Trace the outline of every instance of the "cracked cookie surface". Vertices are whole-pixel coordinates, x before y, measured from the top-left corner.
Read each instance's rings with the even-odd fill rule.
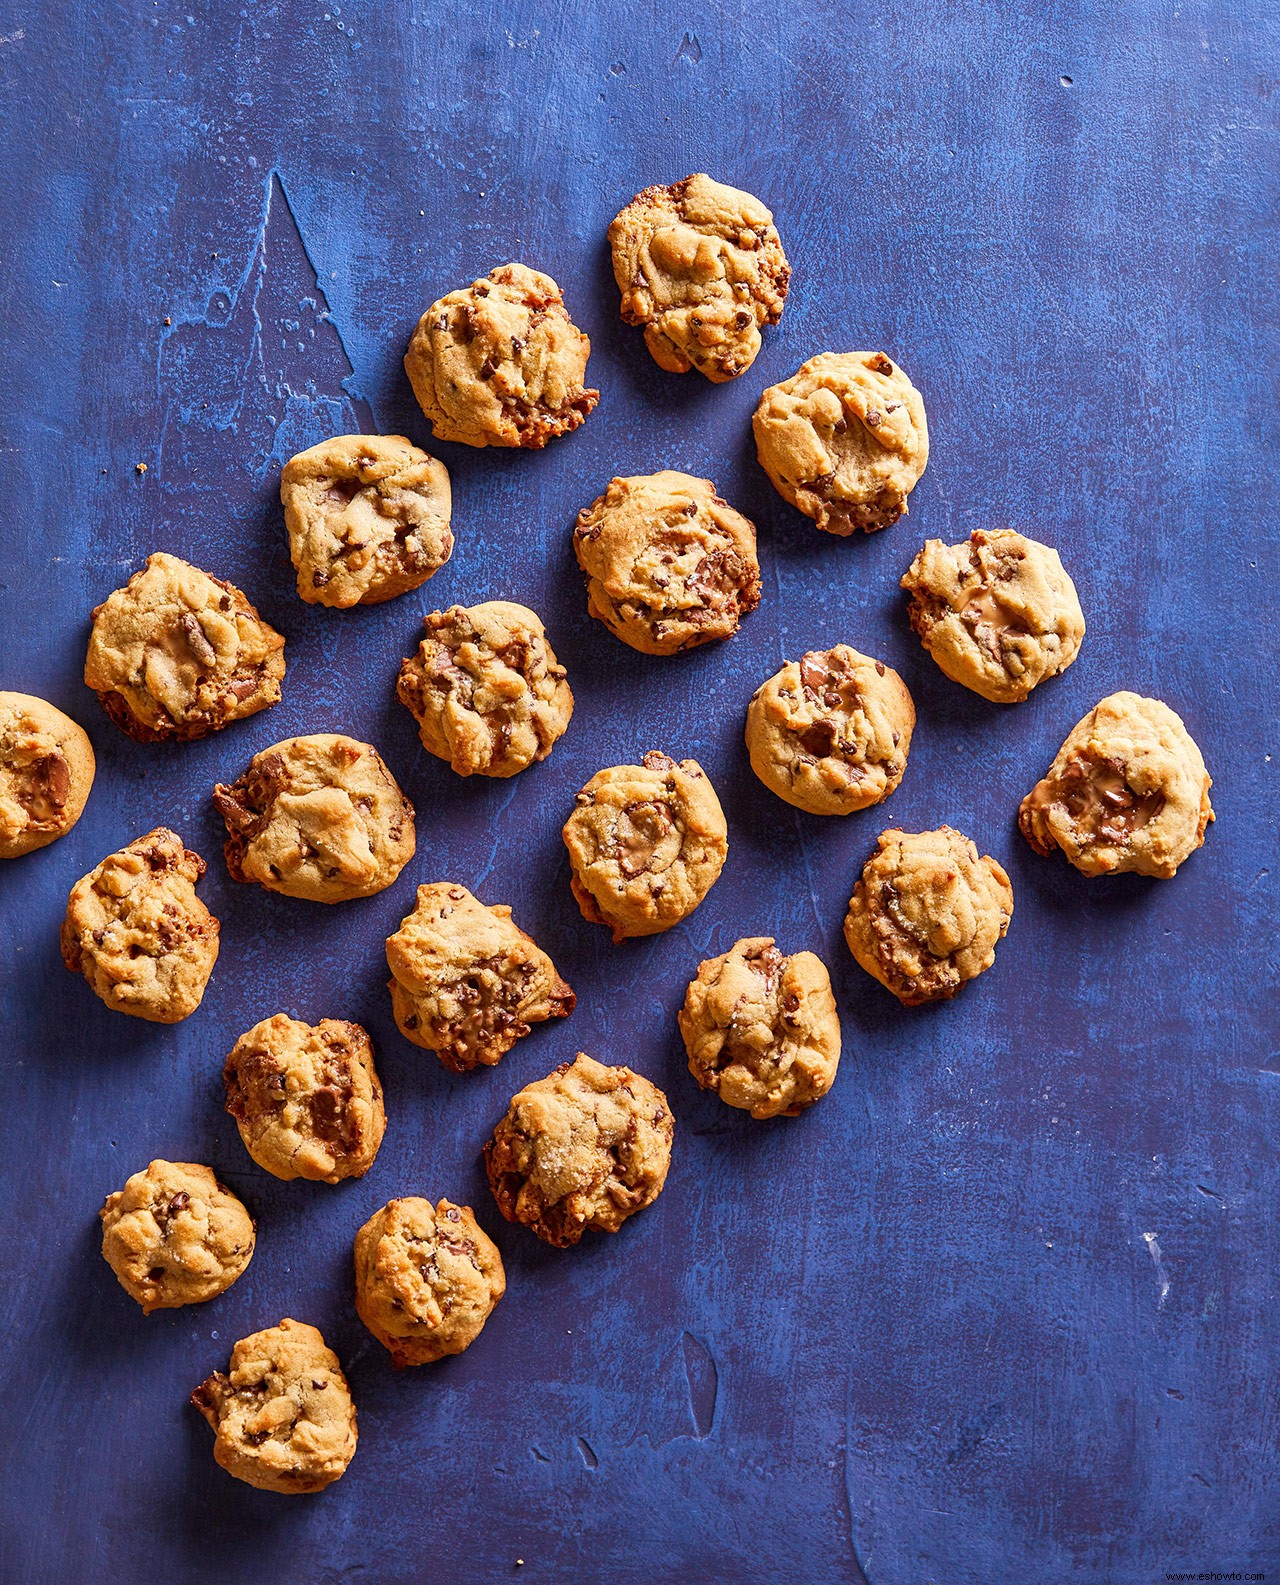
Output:
[[[463,1352],[478,1336],[507,1286],[500,1252],[478,1224],[470,1207],[442,1199],[434,1206],[424,1197],[407,1197],[390,1201],[370,1218],[356,1234],[354,1249],[356,1310],[365,1327],[390,1351],[395,1368],[420,1365]]]
[[[62,837],[75,825],[83,811],[95,776],[96,761],[89,739],[76,722],[45,700],[21,693],[0,690],[0,859],[14,858],[47,846]]]
[[[805,951],[784,957],[771,938],[743,938],[727,953],[701,963],[677,1017],[690,1071],[701,1087],[718,1094],[721,1100],[760,1119],[797,1115],[826,1094],[835,1079],[841,1052],[840,1024],[828,972],[818,956]]]
[[[304,601],[337,608],[382,602],[423,585],[449,559],[453,546],[450,478],[444,465],[401,436],[355,435],[330,438],[292,457],[282,471],[280,492],[299,595]]]
[[[99,1214],[103,1226],[102,1253],[123,1288],[145,1312],[209,1301],[227,1290],[246,1269],[255,1248],[255,1224],[241,1201],[220,1183],[208,1166],[157,1159],[127,1180],[123,1189],[108,1196]]]
[[[192,1392],[190,1401],[215,1431],[214,1458],[227,1473],[255,1488],[287,1494],[317,1493],[341,1477],[350,1463],[357,1445],[356,1413],[340,1362],[315,1327],[287,1318],[274,1326],[237,1341],[231,1355],[229,1373],[215,1372]]]
[[[489,275],[436,301],[421,317],[403,363],[414,392],[438,439],[456,441],[476,447],[491,445],[535,449],[581,425],[599,401],[599,392],[584,383],[591,341],[569,318],[559,286],[548,276],[516,262],[495,268]]]
[[[992,966],[998,941],[1005,935],[1013,912],[1013,891],[1005,870],[990,856],[981,856],[971,840],[947,826],[919,834],[886,829],[856,883],[844,927],[845,939],[856,961],[907,1006],[952,998],[964,984]]]
[[[910,693],[896,671],[844,644],[825,651],[808,651],[799,662],[788,662],[755,692],[748,707],[745,738],[753,771],[766,787],[789,804],[814,814],[843,815],[883,801],[898,787],[905,770],[916,718]]]
[[[625,1066],[605,1066],[580,1052],[573,1064],[561,1064],[551,1075],[518,1091],[484,1150],[486,1169],[499,1208],[507,1220],[524,1224],[548,1244],[562,1248],[576,1244],[587,1229],[615,1233],[629,1216],[653,1203],[663,1188],[669,1167],[674,1124],[668,1101],[660,1088]]]
[[[213,800],[227,827],[226,864],[232,877],[290,897],[333,903],[370,896],[392,884],[415,851],[414,811],[375,748],[340,734],[318,734],[285,740],[255,755],[247,771],[233,784],[215,786]]]
[[[947,677],[997,704],[1023,701],[1039,683],[1065,670],[1075,660],[1086,628],[1076,591],[1055,550],[1011,530],[978,530],[964,543],[949,547],[937,540],[927,541],[900,582],[910,599],[910,621],[925,648]]]
[[[434,1051],[446,1068],[462,1073],[480,1065],[494,1065],[535,1023],[568,1015],[577,1003],[574,993],[560,977],[550,957],[512,920],[508,905],[484,905],[460,884],[440,882],[418,887],[416,907],[386,943],[393,1011],[399,1031],[415,1045]]]
[[[672,184],[647,187],[625,206],[608,228],[615,277],[621,293],[621,317],[626,323],[643,327],[646,344],[655,361],[667,372],[683,373],[694,367],[717,384],[738,377],[751,365],[761,348],[761,328],[780,320],[791,274],[770,210],[753,196],[698,173]]]
[[[564,668],[559,663],[537,614],[515,602],[491,601],[469,608],[456,605],[425,617],[423,638],[415,655],[402,661],[396,695],[418,723],[422,743],[429,752],[447,761],[458,774],[506,778],[547,757],[570,722],[574,701]]]
[[[227,1112],[234,1118],[247,1152],[260,1167],[286,1182],[299,1178],[332,1183],[364,1175],[374,1161],[386,1127],[382,1085],[375,1069],[372,1043],[363,1028],[349,1021],[325,1019],[314,1027],[280,1013],[260,1022],[238,1038],[223,1067]]]
[[[95,993],[111,1009],[154,1022],[175,1023],[190,1015],[200,1004],[219,951],[219,923],[195,894],[195,883],[206,871],[202,858],[184,847],[178,834],[160,826],[111,855],[72,887],[61,932],[61,952],[67,968],[83,975]]]
[[[1212,784],[1200,751],[1179,716],[1163,702],[1122,690],[1103,699],[1072,729],[1045,776],[1021,802],[1019,826],[1034,851],[1046,856],[1057,849],[1086,877],[1130,871],[1166,879],[1203,843],[1208,823],[1215,818],[1208,794]]]
[[[119,589],[94,610],[84,673],[84,683],[96,692],[109,718],[129,736],[140,742],[198,739],[278,702],[285,669],[284,638],[262,618],[241,590],[169,554],[157,553]]]
[[[610,926],[615,942],[668,930],[695,910],[719,876],[728,852],[727,827],[719,801],[702,768],[693,759],[677,763],[664,754],[651,750],[640,765],[615,766],[598,771],[576,796],[576,806],[562,830],[572,869],[571,886],[583,916],[589,921]]]
[[[841,354],[824,353],[810,359],[789,379],[764,391],[752,419],[759,460],[780,495],[825,531],[842,536],[889,527],[907,512],[907,497],[925,470],[930,446],[923,400],[902,369],[880,351]]]
[[[718,496],[711,481],[666,469],[656,474],[612,479],[605,493],[580,512],[574,532],[574,551],[587,579],[589,612],[621,640],[644,654],[667,655],[734,635],[741,617],[759,606],[761,584],[754,525]]]

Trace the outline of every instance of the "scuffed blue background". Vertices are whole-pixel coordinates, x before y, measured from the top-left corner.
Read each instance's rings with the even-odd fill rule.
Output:
[[[0,1576],[6,1581],[548,1581],[1024,1585],[1161,1580],[1168,1569],[1278,1569],[1275,770],[1277,9],[1269,0],[807,5],[376,4],[9,0],[0,33],[5,401],[0,468],[10,547],[0,570],[1,685],[46,695],[86,724],[100,759],[89,811],[66,841],[0,872],[5,1192]],[[787,313],[747,377],[725,388],[663,374],[618,317],[604,228],[634,190],[703,168],[771,203],[795,271]],[[198,746],[143,749],[113,730],[79,680],[90,608],[160,547],[238,581],[290,639],[283,704]],[[579,1049],[637,1066],[668,1088],[678,1119],[673,1171],[661,1202],[618,1236],[558,1254],[496,1217],[477,1154],[510,1093]],[[759,523],[765,600],[732,643],[666,662],[634,655],[589,619],[569,539],[574,514],[616,474],[671,466],[705,475]],[[415,318],[435,296],[510,258],[550,271],[591,339],[601,406],[580,433],[532,456],[433,445],[399,366]],[[340,728],[377,743],[419,810],[419,856],[387,894],[331,911],[230,884],[208,790],[286,734]],[[1015,806],[1080,714],[1116,687],[1161,695],[1183,714],[1213,770],[1218,824],[1175,882],[1093,881],[1033,856],[1014,830]],[[748,418],[759,392],[819,349],[887,348],[926,394],[934,453],[907,520],[865,542],[825,538],[778,499],[754,462]],[[333,431],[401,430],[445,457],[455,483],[457,552],[419,597],[344,615],[296,599],[276,495],[281,461]],[[422,881],[442,877],[511,904],[579,993],[572,1020],[536,1031],[494,1070],[454,1078],[393,1030],[381,947]],[[542,612],[577,695],[575,722],[549,762],[508,783],[464,782],[423,753],[391,687],[423,605],[516,597]],[[909,634],[896,582],[922,539],[1007,522],[1058,545],[1082,595],[1089,632],[1075,668],[1012,711],[990,706],[943,680]],[[572,906],[559,823],[592,772],[654,747],[700,759],[722,794],[732,839],[724,878],[684,928],[617,949]],[[833,1094],[801,1120],[758,1125],[700,1093],[685,1072],[673,1014],[697,961],[754,932],[821,953],[833,970],[847,1046]],[[839,937],[845,899],[882,823],[962,828],[1010,868],[1017,910],[993,970],[951,1006],[905,1012],[854,966]],[[748,695],[786,657],[840,640],[886,658],[909,680],[921,718],[905,782],[887,808],[835,823],[791,812],[752,779],[740,735]],[[164,821],[211,861],[203,895],[223,921],[223,952],[202,1010],[173,1030],[112,1016],[60,964],[56,933],[69,886],[111,848]],[[283,1185],[252,1167],[220,1102],[222,1056],[248,1024],[278,1010],[366,1023],[388,1091],[389,1132],[374,1171],[351,1186]],[[186,1395],[241,1335],[290,1314],[319,1324],[351,1370],[361,1448],[340,1486],[306,1501],[253,1493],[220,1473]],[[417,1192],[471,1200],[508,1261],[509,1294],[470,1353],[399,1377],[353,1316],[348,1267],[353,1230],[389,1196]],[[97,1255],[100,1200],[155,1155],[210,1161],[259,1217],[260,1248],[244,1279],[212,1306],[141,1318]]]

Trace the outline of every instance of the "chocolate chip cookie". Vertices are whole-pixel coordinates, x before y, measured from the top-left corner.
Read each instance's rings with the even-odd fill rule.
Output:
[[[246,1269],[255,1249],[255,1224],[241,1201],[218,1181],[208,1166],[157,1159],[127,1180],[123,1189],[108,1196],[99,1214],[103,1229],[102,1254],[126,1292],[140,1305],[144,1313],[209,1301],[227,1290]]]
[[[340,734],[318,734],[288,739],[254,755],[247,771],[233,784],[215,786],[213,800],[229,832],[224,851],[231,878],[291,897],[331,903],[371,896],[391,885],[415,851],[414,811],[375,748]]]
[[[74,826],[84,809],[95,775],[95,757],[89,739],[77,723],[43,699],[21,693],[0,691],[0,860],[18,857],[54,842]]]
[[[453,546],[450,480],[444,465],[400,436],[349,435],[331,438],[292,457],[282,470],[281,497],[299,594],[304,601],[339,608],[382,602],[423,585],[449,559]]]
[[[574,534],[575,555],[587,577],[588,611],[621,640],[644,654],[668,655],[734,635],[741,616],[757,609],[761,587],[754,525],[718,496],[711,482],[666,469],[653,475],[612,479],[607,491],[579,513]]]
[[[409,1197],[389,1201],[360,1228],[354,1242],[356,1311],[366,1327],[390,1352],[396,1369],[428,1363],[462,1352],[477,1338],[507,1287],[501,1254],[476,1221],[471,1208],[442,1199],[434,1208],[427,1198]]]
[[[287,1318],[278,1325],[237,1341],[231,1355],[229,1374],[214,1373],[192,1392],[190,1401],[215,1431],[214,1458],[227,1473],[255,1488],[287,1494],[319,1492],[341,1477],[353,1458],[357,1441],[356,1413],[340,1362],[315,1327]]]
[[[421,318],[403,362],[415,395],[438,438],[478,447],[491,445],[536,449],[581,425],[597,404],[600,392],[583,384],[591,341],[569,318],[559,286],[548,276],[516,262],[496,268],[487,276],[436,301]]]
[[[424,637],[415,655],[401,662],[396,695],[418,722],[421,740],[426,750],[447,761],[459,775],[513,776],[532,763],[545,759],[568,725],[573,711],[573,694],[536,613],[514,602],[492,601],[468,608],[457,605],[426,616]]]
[[[937,540],[927,541],[900,582],[910,599],[910,620],[923,645],[946,676],[993,702],[1013,703],[1025,700],[1034,686],[1066,669],[1076,657],[1086,627],[1074,586],[1055,550],[1010,530],[978,531],[965,543],[949,547]]]
[[[331,1183],[362,1176],[374,1162],[386,1128],[382,1085],[375,1069],[372,1043],[363,1028],[349,1021],[324,1019],[315,1027],[280,1013],[257,1024],[238,1039],[223,1067],[227,1110],[235,1120],[248,1154],[262,1169],[287,1182],[298,1178]]]
[[[748,708],[745,737],[752,768],[763,784],[789,804],[814,814],[843,815],[883,801],[898,787],[905,770],[916,717],[910,692],[896,671],[844,644],[824,652],[808,651],[799,662],[789,662],[757,689]]]
[[[668,930],[695,910],[719,876],[728,852],[727,827],[719,801],[702,768],[693,759],[677,763],[665,754],[651,750],[640,765],[621,765],[599,771],[576,796],[576,806],[562,830],[572,869],[571,887],[585,919],[611,927],[615,942]]]
[[[644,327],[645,342],[659,367],[680,374],[694,367],[717,384],[738,377],[752,364],[761,347],[760,329],[781,319],[791,273],[771,213],[757,198],[698,173],[670,185],[645,188],[617,216],[608,229],[615,277],[622,295],[621,316],[626,323]]]
[[[823,353],[809,360],[789,379],[765,390],[752,419],[759,461],[780,495],[825,531],[842,536],[889,527],[907,512],[907,497],[925,470],[929,447],[924,402],[902,369],[880,351],[841,354]]]
[[[61,950],[67,969],[84,975],[93,991],[109,1008],[154,1022],[176,1024],[198,1008],[219,951],[219,923],[195,894],[195,884],[207,869],[201,857],[184,847],[179,835],[161,826],[108,857],[72,887],[61,932]]]
[[[1013,912],[1013,893],[1007,874],[991,856],[980,856],[972,841],[945,825],[937,830],[915,834],[892,829],[881,832],[876,852],[869,858],[855,887],[844,926],[845,939],[856,961],[907,1006],[952,998],[962,986],[992,965],[997,942],[1005,935]]]
[[[1130,871],[1161,878],[1172,878],[1180,864],[1203,843],[1207,825],[1214,817],[1208,793],[1212,784],[1200,752],[1178,715],[1161,701],[1124,691],[1106,697],[1071,730],[1046,775],[1021,802],[1018,825],[1034,851],[1047,856],[1057,848],[1086,877]]]
[[[537,1022],[568,1015],[577,1003],[574,993],[557,972],[552,961],[512,919],[508,905],[485,906],[460,884],[440,882],[418,888],[416,907],[386,943],[387,962],[393,976],[389,985],[396,1024],[410,1042],[435,1052],[443,1065],[456,1073],[495,1063]]]
[[[94,610],[83,681],[94,690],[111,720],[136,742],[194,741],[278,702],[285,669],[284,638],[268,624],[238,588],[166,553],[156,553],[119,589]]]
[[[577,1243],[586,1229],[615,1233],[629,1216],[651,1204],[662,1191],[670,1164],[674,1120],[664,1093],[649,1081],[625,1066],[605,1066],[580,1052],[573,1064],[561,1064],[551,1075],[518,1091],[484,1151],[486,1171],[499,1208],[506,1220],[522,1223],[548,1244],[564,1249]]]
[[[743,938],[727,953],[701,963],[677,1018],[691,1073],[701,1087],[758,1119],[797,1115],[828,1092],[836,1076],[841,1050],[840,1025],[828,971],[817,955],[805,951],[784,957],[771,938]]]

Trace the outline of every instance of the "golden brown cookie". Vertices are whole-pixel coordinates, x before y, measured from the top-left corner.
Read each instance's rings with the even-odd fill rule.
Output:
[[[418,888],[416,907],[386,943],[387,962],[393,976],[389,984],[396,1024],[410,1042],[435,1052],[443,1065],[456,1073],[495,1063],[537,1022],[568,1015],[577,1003],[574,993],[559,976],[551,959],[512,919],[507,905],[485,906],[458,883],[440,882]]]
[[[1124,691],[1106,697],[1071,730],[1046,775],[1021,802],[1018,825],[1034,851],[1047,856],[1057,848],[1086,877],[1130,871],[1161,878],[1172,877],[1181,863],[1203,843],[1207,825],[1214,817],[1208,793],[1212,783],[1200,752],[1178,715],[1161,701]]]
[[[1024,701],[1035,685],[1065,670],[1075,658],[1086,628],[1074,586],[1054,549],[1009,530],[977,531],[964,543],[952,546],[930,539],[917,555],[900,583],[910,596],[910,621],[926,649],[946,676],[993,702],[1010,703]]]
[[[807,951],[784,957],[771,938],[743,938],[727,953],[701,963],[677,1018],[691,1073],[701,1087],[758,1119],[797,1115],[828,1092],[836,1076],[841,1050],[840,1025],[828,971],[819,958]]]
[[[286,1182],[299,1178],[332,1184],[367,1173],[379,1150],[386,1124],[382,1087],[375,1068],[372,1043],[363,1028],[349,1021],[324,1019],[315,1027],[280,1013],[258,1023],[239,1038],[223,1066],[227,1110],[235,1120],[248,1154],[263,1169]]]
[[[533,762],[545,759],[567,727],[573,712],[573,694],[537,614],[520,604],[495,600],[469,608],[456,605],[425,617],[425,634],[416,654],[401,663],[396,695],[418,722],[422,744],[430,752],[447,761],[459,775],[513,776]]]
[[[155,1022],[176,1024],[198,1008],[219,951],[219,923],[195,894],[195,885],[207,866],[173,831],[158,827],[107,858],[73,886],[61,932],[61,952],[67,968],[82,975],[108,1008]]]
[[[156,552],[126,584],[95,609],[84,673],[85,684],[94,690],[111,720],[135,741],[196,740],[278,702],[285,669],[284,638],[262,618],[240,589],[171,555]]]
[[[719,800],[701,767],[692,759],[677,763],[665,754],[651,750],[640,765],[621,765],[599,771],[576,796],[576,806],[562,830],[572,869],[571,885],[584,919],[611,927],[614,941],[659,933],[677,924],[695,910],[719,876],[728,852],[727,828]]]
[[[415,395],[438,438],[478,447],[490,445],[535,449],[581,425],[597,404],[600,392],[583,384],[591,341],[569,318],[559,286],[550,277],[516,262],[496,268],[487,276],[438,300],[422,315],[403,362]]]
[[[232,1350],[229,1374],[214,1373],[192,1392],[190,1401],[215,1431],[214,1458],[226,1472],[255,1488],[287,1494],[319,1492],[342,1476],[354,1456],[357,1440],[356,1416],[348,1385],[336,1355],[325,1344],[321,1333],[310,1325],[286,1318],[277,1325],[240,1340]]]
[[[0,860],[18,857],[54,842],[73,828],[83,811],[95,776],[96,761],[89,739],[77,723],[43,699],[21,693],[0,691]]]
[[[213,800],[229,832],[224,852],[231,877],[291,897],[333,903],[374,895],[393,883],[415,851],[414,811],[375,748],[340,734],[318,734],[285,740],[255,755],[247,771],[233,784],[215,786]]]
[[[627,324],[642,326],[651,355],[665,371],[683,373],[694,367],[717,384],[738,377],[752,364],[761,347],[760,328],[780,320],[791,275],[771,213],[757,198],[698,173],[670,185],[645,188],[615,217],[608,230],[615,277],[622,295],[621,316]]]
[[[1005,935],[1013,912],[1013,893],[1007,874],[991,856],[980,856],[972,841],[945,825],[937,830],[914,834],[895,829],[884,830],[853,891],[843,932],[854,959],[907,1007],[950,998],[968,981],[992,966],[997,942]]]
[[[507,1220],[524,1224],[547,1243],[563,1249],[577,1243],[586,1229],[615,1233],[629,1216],[651,1204],[662,1191],[669,1167],[674,1124],[668,1101],[660,1088],[625,1066],[607,1067],[580,1052],[573,1064],[561,1064],[551,1075],[518,1091],[484,1150],[486,1169],[499,1209]]]
[[[748,708],[745,736],[752,768],[763,784],[789,804],[817,815],[843,815],[883,801],[898,787],[904,773],[916,718],[912,698],[898,672],[844,644],[824,652],[808,651],[799,662],[789,662],[755,691]]]
[[[478,1336],[507,1286],[500,1252],[478,1224],[470,1207],[441,1199],[434,1208],[427,1198],[407,1197],[389,1201],[358,1230],[354,1246],[356,1310],[365,1327],[390,1351],[396,1369],[428,1363],[463,1352]]]
[[[925,470],[929,447],[923,399],[902,370],[880,351],[841,354],[824,353],[808,360],[791,378],[764,391],[752,420],[759,461],[780,495],[824,530],[841,536],[888,527],[907,512],[907,497]]]
[[[450,478],[444,465],[400,436],[353,435],[330,438],[292,457],[282,471],[280,491],[299,594],[304,601],[337,608],[382,602],[423,585],[449,559],[453,546]]]
[[[759,606],[761,584],[754,525],[718,496],[711,482],[666,469],[651,475],[612,479],[607,491],[579,513],[574,534],[575,555],[587,577],[588,611],[620,639],[642,653],[666,656],[735,634],[741,617]]]
[[[209,1301],[227,1290],[246,1269],[255,1249],[255,1224],[240,1200],[220,1183],[208,1166],[157,1159],[127,1180],[123,1189],[108,1196],[99,1214],[103,1228],[102,1254],[126,1292],[140,1305],[144,1313]]]

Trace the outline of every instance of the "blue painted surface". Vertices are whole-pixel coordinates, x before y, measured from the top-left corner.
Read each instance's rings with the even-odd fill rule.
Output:
[[[1277,11],[1271,2],[890,6],[479,4],[445,21],[428,5],[10,2],[0,52],[12,136],[3,158],[6,401],[0,467],[11,548],[0,575],[1,684],[47,696],[86,725],[100,760],[90,808],[67,840],[0,870],[6,1186],[0,1573],[5,1581],[553,1581],[1017,1585],[1160,1580],[1168,1569],[1278,1569],[1275,825]],[[603,232],[634,190],[703,168],[771,202],[795,272],[785,317],[747,377],[725,388],[663,374],[619,318]],[[90,609],[157,548],[239,582],[290,640],[283,704],[200,745],[143,749],[113,730],[79,680]],[[550,271],[591,339],[601,406],[579,433],[533,456],[433,445],[399,367],[412,324],[432,298],[511,258]],[[631,654],[587,617],[569,527],[610,476],[665,466],[707,475],[760,526],[765,599],[733,643],[665,662]],[[579,1049],[637,1066],[668,1089],[678,1122],[665,1196],[619,1236],[556,1253],[496,1216],[477,1154],[511,1092]],[[1015,805],[1084,710],[1120,686],[1162,696],[1184,715],[1214,774],[1218,824],[1175,882],[1093,881],[1033,856],[1014,830]],[[232,885],[208,791],[284,735],[335,728],[376,742],[419,810],[419,856],[389,893],[331,911]],[[748,418],[759,392],[817,350],[883,346],[903,362],[927,398],[934,453],[907,520],[864,542],[823,537],[778,499],[754,462]],[[408,433],[445,457],[455,484],[457,551],[421,596],[343,615],[296,600],[277,501],[278,467],[295,449],[357,426]],[[441,877],[511,904],[579,993],[574,1017],[524,1040],[498,1069],[455,1078],[395,1033],[381,947],[422,881]],[[508,783],[464,782],[423,753],[391,686],[425,606],[504,596],[542,612],[578,698],[573,725],[549,762]],[[1013,711],[985,705],[936,673],[908,630],[896,582],[922,539],[1007,522],[1059,545],[1089,619],[1077,665]],[[558,826],[590,773],[654,747],[700,759],[723,797],[732,843],[723,879],[683,928],[617,949],[573,907]],[[698,1092],[685,1071],[673,1013],[699,959],[763,932],[831,964],[847,1045],[835,1091],[803,1119],[758,1125]],[[1010,868],[1017,910],[993,970],[950,1006],[904,1012],[853,964],[839,937],[845,899],[882,823],[921,829],[950,821]],[[905,675],[921,716],[905,781],[887,808],[836,822],[797,815],[753,781],[740,738],[748,695],[785,657],[839,640],[882,656]],[[202,1009],[173,1030],[111,1015],[60,964],[56,933],[69,886],[109,850],[163,821],[211,861],[202,893],[223,922],[223,951]],[[240,1031],[272,1012],[358,1018],[375,1036],[390,1122],[375,1170],[347,1187],[278,1183],[250,1163],[220,1102],[222,1058]],[[186,1395],[243,1334],[289,1314],[317,1323],[350,1368],[362,1439],[348,1476],[314,1500],[256,1494],[220,1473]],[[506,1258],[510,1293],[467,1355],[397,1377],[352,1311],[350,1236],[385,1198],[416,1192],[471,1200]],[[210,1162],[259,1218],[259,1251],[241,1282],[211,1306],[141,1318],[97,1255],[100,1200],[156,1154]]]

